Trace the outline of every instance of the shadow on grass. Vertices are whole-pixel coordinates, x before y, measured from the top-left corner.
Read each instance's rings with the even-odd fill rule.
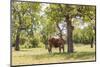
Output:
[[[57,53],[57,52],[49,54],[48,52],[48,54],[36,55],[31,56],[33,57],[38,60],[38,59],[51,58],[62,58],[66,60],[67,59],[73,58],[74,59],[85,59],[94,58],[95,56],[95,52],[79,52],[69,53],[63,52],[65,53]]]
[[[61,53],[56,52],[52,53],[48,54],[50,53],[47,54],[52,55],[84,55],[95,54],[95,52],[77,52],[69,53],[65,52]]]
[[[49,53],[45,54],[37,55],[33,55],[27,54],[29,55],[23,55],[14,57],[14,59],[17,59],[12,61],[14,61],[14,63],[15,65],[18,61],[18,65],[19,64],[23,63],[26,64],[25,60],[26,62],[26,59],[28,62],[27,61],[27,65],[28,63],[29,62],[30,63],[53,63],[58,62],[56,63],[61,62],[72,62],[81,61],[82,60],[83,61],[96,60],[95,57],[95,52],[80,52],[68,53],[66,52],[62,53],[54,52],[50,54]],[[18,59],[19,59],[20,60],[18,60]],[[19,62],[20,62],[21,63],[19,63]]]

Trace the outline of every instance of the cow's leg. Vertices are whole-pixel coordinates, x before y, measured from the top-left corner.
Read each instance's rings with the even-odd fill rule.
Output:
[[[48,49],[49,53],[52,53],[52,46],[50,45]]]
[[[48,45],[48,51],[50,54],[50,45]]]
[[[50,47],[48,47],[48,51],[50,54]]]
[[[52,44],[50,47],[50,53],[52,53]]]
[[[59,46],[59,51],[61,54],[61,46]]]
[[[64,45],[62,43],[61,47],[63,50],[64,53]]]
[[[62,48],[63,50],[63,54],[64,52],[64,44]]]

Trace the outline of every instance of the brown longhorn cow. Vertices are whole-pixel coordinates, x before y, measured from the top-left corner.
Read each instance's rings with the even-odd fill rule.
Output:
[[[62,48],[64,53],[64,44],[65,42],[63,38],[57,38],[51,37],[53,38],[48,39],[48,50],[50,54],[52,51],[53,46],[55,48],[59,48],[59,52],[61,53],[61,50]]]

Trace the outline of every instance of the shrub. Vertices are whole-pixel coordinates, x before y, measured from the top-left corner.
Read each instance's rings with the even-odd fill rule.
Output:
[[[33,48],[38,47],[39,41],[37,38],[33,38],[31,41],[32,47],[35,47]]]

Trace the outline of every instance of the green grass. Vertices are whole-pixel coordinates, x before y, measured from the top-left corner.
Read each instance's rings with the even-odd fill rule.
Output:
[[[42,48],[36,48],[26,49],[22,49],[19,51],[14,51],[12,48],[12,64],[15,65],[31,64],[37,64],[52,63],[67,62],[71,62],[82,61],[86,61],[95,60],[95,46],[94,48],[90,48],[90,45],[77,45],[74,47],[74,51],[76,52],[72,53],[69,53],[71,54],[67,53],[67,46],[65,46],[65,50],[66,49],[64,53],[59,53],[59,49],[58,49],[53,48],[52,52],[53,51],[50,55],[47,50],[48,49]]]

